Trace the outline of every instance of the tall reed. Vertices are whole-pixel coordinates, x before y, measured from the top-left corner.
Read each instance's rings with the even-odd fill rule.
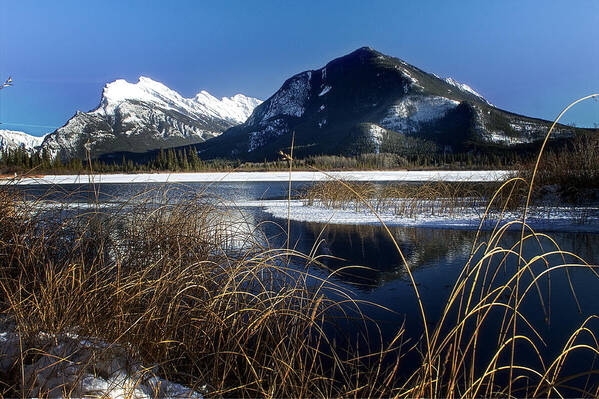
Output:
[[[130,357],[155,368],[160,376],[194,387],[205,386],[210,395],[288,397],[359,395],[389,395],[389,388],[379,384],[385,374],[379,360],[397,351],[397,344],[380,347],[363,358],[353,346],[334,347],[331,332],[332,314],[346,314],[370,324],[351,297],[329,282],[312,277],[297,265],[319,263],[317,258],[288,249],[273,248],[254,234],[253,227],[202,197],[176,202],[177,192],[147,192],[116,208],[59,206],[50,208],[46,201],[21,202],[4,189],[0,204],[0,277],[2,326],[21,335],[24,348],[5,373],[0,391],[4,396],[81,395],[81,386],[72,381],[44,391],[34,376],[21,379],[20,375],[46,353],[39,343],[39,336],[67,334],[100,339],[112,347],[124,348]],[[94,364],[81,366],[81,372],[93,373]],[[57,362],[70,367],[68,357]]]

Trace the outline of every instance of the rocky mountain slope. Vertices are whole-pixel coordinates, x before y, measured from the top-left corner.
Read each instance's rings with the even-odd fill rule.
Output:
[[[143,152],[155,149],[195,144],[217,136],[228,128],[244,122],[261,100],[238,94],[229,98],[225,97],[220,100],[203,90],[193,98],[185,98],[175,91],[158,82],[146,77],[140,77],[138,82],[134,84],[121,80],[117,80],[105,86],[100,104],[96,109],[89,112],[78,112],[62,127],[47,136],[43,143],[43,147],[49,150],[52,155],[67,159],[75,157],[85,158],[87,146],[93,158],[103,154],[123,151],[136,152]]]
[[[543,137],[549,126],[548,121],[523,116],[498,109],[466,84],[425,72],[399,59],[384,55],[370,48],[365,47],[330,62],[323,68],[300,73],[288,79],[277,92],[255,109],[246,122],[229,129],[222,135],[197,146],[202,158],[228,157],[255,160],[276,158],[280,150],[288,148],[295,132],[295,152],[300,156],[315,154],[332,154],[355,155],[361,153],[391,152],[404,155],[445,151],[457,152],[487,146],[511,147],[533,142]],[[575,129],[560,125],[555,133],[556,137],[568,137]]]
[[[23,147],[26,151],[30,152],[38,148],[42,143],[44,137],[33,136],[23,132],[18,131],[6,130],[0,130],[0,152],[9,149],[15,149],[19,147]]]

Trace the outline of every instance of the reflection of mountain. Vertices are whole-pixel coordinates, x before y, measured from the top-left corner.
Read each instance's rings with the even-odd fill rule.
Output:
[[[310,252],[316,240],[322,240],[316,252],[317,255],[324,255],[319,260],[332,271],[348,266],[365,266],[369,269],[359,268],[345,270],[338,273],[337,277],[345,282],[370,290],[387,282],[406,277],[402,260],[391,239],[381,226],[365,225],[327,225],[323,232],[324,223],[304,223],[292,222],[291,227],[292,242],[297,244],[297,249],[306,253]],[[390,229],[412,271],[425,267],[450,263],[458,257],[467,259],[475,236],[474,231],[415,228],[395,226]]]

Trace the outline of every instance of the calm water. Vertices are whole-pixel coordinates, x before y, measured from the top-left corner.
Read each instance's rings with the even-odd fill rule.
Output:
[[[291,222],[291,243],[296,249],[308,253],[316,246],[315,253],[323,256],[321,266],[311,266],[311,273],[319,277],[327,278],[351,292],[356,300],[372,302],[385,306],[389,311],[365,304],[362,309],[366,315],[378,321],[385,339],[392,337],[404,321],[406,326],[406,336],[416,339],[421,333],[421,320],[413,288],[409,282],[401,258],[388,234],[379,226],[361,226]],[[422,298],[429,321],[435,324],[457,277],[470,257],[476,231],[398,227],[392,227],[391,231],[412,271]],[[540,350],[547,354],[559,353],[567,338],[590,314],[599,313],[598,279],[588,269],[574,269],[568,277],[563,270],[551,274],[551,286],[546,278],[540,282],[541,297],[549,311],[544,311],[538,296],[530,295],[522,305],[523,312],[538,329],[546,344]],[[227,201],[242,202],[246,200],[274,200],[287,198],[288,182],[266,183],[233,183],[172,185],[177,196],[207,195]],[[586,233],[550,233],[562,250],[573,252],[592,264],[599,264],[599,235]],[[82,202],[94,200],[96,196],[79,190],[87,191],[87,186],[65,185],[48,193],[48,187],[40,186],[22,187],[27,196],[36,197],[43,195],[49,200]],[[150,188],[164,186],[159,184],[104,184],[99,189],[97,198],[101,202],[121,202]],[[278,224],[262,224],[262,229],[273,245],[285,245],[286,234],[278,225],[287,227],[287,220],[275,220],[257,207],[242,210],[255,225],[270,219]],[[546,252],[556,247],[547,238],[524,247],[524,257],[529,258]],[[519,232],[507,232],[500,243],[505,249],[519,240]],[[488,340],[489,346],[495,347],[493,329],[499,327],[500,317],[490,318]],[[509,277],[516,262],[508,262],[503,271],[496,276],[499,281]],[[558,265],[575,259],[556,255],[548,258],[548,264]],[[588,370],[592,360],[584,356],[577,358],[577,366]],[[339,269],[351,265],[366,266],[370,269],[350,269],[339,273]],[[310,183],[293,183],[293,194],[305,187]],[[576,288],[576,297],[580,305],[580,311],[570,289],[569,280]],[[548,265],[539,261],[534,270],[539,272]],[[483,233],[478,241],[485,241],[490,233]],[[480,342],[485,343],[484,330]]]

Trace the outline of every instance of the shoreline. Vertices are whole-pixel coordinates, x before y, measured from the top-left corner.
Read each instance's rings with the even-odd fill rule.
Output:
[[[307,205],[301,200],[292,200],[289,206],[285,200],[279,201],[255,201],[257,204],[246,204],[239,202],[237,206],[242,207],[250,205],[261,206],[264,212],[277,219],[289,219],[293,221],[304,223],[321,223],[337,225],[381,225],[381,221],[390,226],[459,230],[491,230],[495,228],[498,221],[496,214],[491,214],[481,225],[481,219],[485,208],[472,208],[470,212],[454,215],[443,213],[432,215],[401,216],[383,211],[378,212],[378,217],[365,207],[356,210],[352,207],[346,208],[332,208],[316,205]],[[542,208],[533,208],[527,218],[527,226],[532,229],[547,232],[582,233],[599,233],[599,208],[593,207],[558,207],[549,217],[547,213],[552,209]],[[515,222],[508,230],[519,230],[521,226],[522,215],[518,212],[506,212],[501,219],[500,226]],[[586,223],[581,223],[579,215],[586,210],[594,213],[586,218]]]
[[[0,185],[47,185],[103,183],[107,184],[132,183],[204,183],[227,182],[283,182],[289,180],[289,172],[282,172],[206,172],[170,173],[111,174],[81,175],[50,175],[31,177],[0,179]],[[375,181],[379,182],[390,181],[416,182],[420,181],[475,182],[491,182],[504,180],[513,175],[514,171],[496,170],[470,171],[407,171],[345,171],[317,172],[295,171],[291,172],[291,180],[297,182],[307,182],[329,180],[333,178],[351,181]]]
[[[290,220],[294,222],[352,226],[369,225],[381,225],[381,220],[388,226],[455,230],[477,230],[488,231],[497,227],[498,215],[491,213],[482,225],[481,219],[485,207],[476,207],[467,212],[459,214],[449,214],[445,212],[434,214],[421,214],[413,216],[398,215],[382,210],[378,212],[378,217],[364,206],[357,209],[353,206],[342,208],[331,208],[320,205],[308,205],[302,199],[283,200],[256,200],[223,201],[217,205],[242,213],[246,210],[257,209],[275,219]],[[599,207],[564,206],[555,208],[554,207],[532,207],[527,218],[527,227],[544,232],[583,233],[599,234]],[[40,210],[53,208],[76,209],[97,208],[98,204],[80,203],[59,203],[46,202],[38,204]],[[507,230],[520,230],[522,216],[520,212],[511,211],[504,214],[499,225],[515,223]],[[100,208],[121,208],[125,204],[118,202],[101,203]]]

